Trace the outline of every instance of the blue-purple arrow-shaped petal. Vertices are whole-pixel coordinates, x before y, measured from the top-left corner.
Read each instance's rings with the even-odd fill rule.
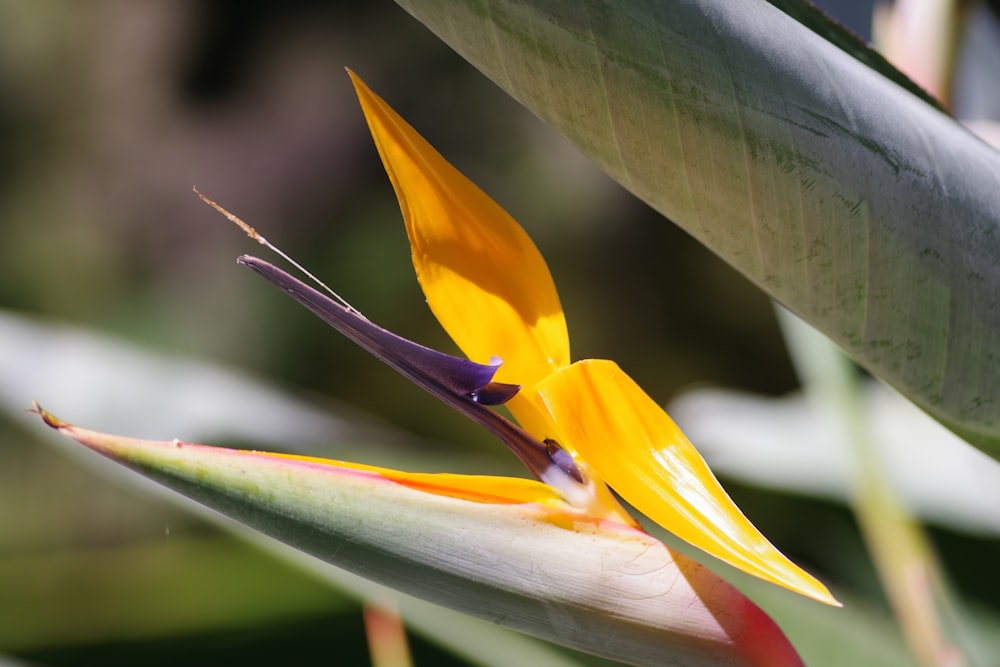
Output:
[[[520,386],[493,382],[492,378],[502,363],[500,357],[493,357],[488,364],[480,364],[431,349],[397,335],[372,323],[364,317],[266,261],[244,254],[237,262],[250,268],[284,291],[338,331],[383,362],[448,405],[488,429],[501,439],[538,479],[560,489],[583,482],[582,475],[569,456],[552,441],[541,442],[510,421],[484,406],[502,404],[516,394]]]

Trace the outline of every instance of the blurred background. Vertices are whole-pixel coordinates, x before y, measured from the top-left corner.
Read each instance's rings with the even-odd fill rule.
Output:
[[[82,426],[144,437],[288,449],[414,469],[520,473],[499,443],[382,366],[233,261],[240,253],[265,253],[194,196],[192,185],[241,216],[379,324],[434,348],[455,350],[431,316],[414,279],[398,208],[343,68],[348,66],[525,226],[550,264],[567,314],[575,358],[613,358],[662,404],[693,385],[724,386],[776,398],[798,385],[768,299],[724,263],[616,185],[394,4],[295,0],[282,3],[106,0],[84,3],[0,0],[0,413],[0,660],[41,665],[270,664],[311,664],[322,653],[345,665],[369,664],[358,603],[302,569],[298,570],[57,440],[24,411],[35,398],[58,416]],[[886,604],[851,514],[842,504],[722,479],[739,505],[785,553],[831,584],[851,590],[871,618],[886,618]],[[931,534],[943,562],[961,596],[995,610],[1000,599],[997,537],[938,527]],[[872,7],[862,2],[824,3],[866,39]],[[470,664],[418,635],[412,638],[417,664]],[[898,644],[899,636],[887,623],[886,642]]]

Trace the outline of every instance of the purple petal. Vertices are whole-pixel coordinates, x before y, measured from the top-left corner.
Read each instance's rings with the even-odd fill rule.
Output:
[[[516,425],[484,406],[500,404],[511,398],[520,386],[491,382],[502,361],[499,357],[493,357],[488,364],[480,364],[443,353],[412,342],[374,324],[362,316],[269,263],[254,257],[243,255],[237,262],[254,270],[351,340],[434,396],[491,431],[504,442],[538,479],[563,489],[566,482],[579,483],[582,477],[569,456],[557,446],[543,444]]]

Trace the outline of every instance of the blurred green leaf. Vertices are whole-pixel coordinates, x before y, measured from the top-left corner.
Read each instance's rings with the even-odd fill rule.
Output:
[[[996,259],[1000,245],[1000,155],[945,115],[765,2],[617,0],[466,1],[398,0],[401,4],[459,53],[572,142],[620,183],[701,241],[786,306],[832,338],[855,359],[962,436],[996,457],[1000,454],[1000,276]]]
[[[778,490],[848,502],[855,480],[850,446],[837,415],[824,406],[798,393],[776,398],[725,389],[698,388],[682,393],[669,406],[670,413],[698,446],[714,470],[727,477]],[[995,538],[1000,535],[1000,464],[964,442],[893,391],[874,381],[862,384],[862,396],[872,433],[871,443],[885,464],[889,482],[914,513],[926,520],[949,528]]]
[[[296,447],[312,447],[326,440],[349,440],[361,434],[348,420],[342,420],[288,392],[272,387],[250,375],[208,363],[153,351],[106,334],[0,310],[0,370],[0,409],[22,418],[25,397],[44,397],[50,402],[128,432],[148,433],[179,432],[190,438],[243,441],[262,444],[280,441]],[[155,403],[156,410],[144,409]]]
[[[355,603],[325,586],[318,586],[315,578],[286,567],[277,567],[271,558],[230,538],[191,539],[166,536],[162,542],[82,550],[0,556],[0,589],[4,592],[0,615],[0,645],[7,651],[23,652],[82,642],[135,640],[246,625],[278,623],[356,607]],[[175,574],[180,570],[185,574],[181,581]]]
[[[379,422],[377,418],[342,403],[327,399],[322,402],[267,382],[242,371],[195,359],[154,351],[115,336],[65,324],[0,310],[0,390],[0,409],[16,420],[25,420],[24,403],[36,397],[64,412],[82,415],[105,430],[157,437],[166,432],[192,440],[237,443],[352,459],[363,457],[370,464],[402,466],[414,470],[438,470],[444,467],[457,472],[474,469],[486,458],[494,470],[518,470],[513,459],[485,457],[473,451],[441,453],[441,449]]]

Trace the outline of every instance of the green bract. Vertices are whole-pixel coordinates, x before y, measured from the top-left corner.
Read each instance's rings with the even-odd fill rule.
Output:
[[[39,409],[47,424],[96,451],[252,527],[322,559],[398,589],[551,641],[637,665],[801,665],[796,653],[775,623],[748,599],[703,566],[675,552],[640,530],[613,522],[596,520],[560,504],[542,483],[511,479],[512,498],[483,501],[445,495],[439,489],[421,490],[413,479],[426,480],[434,475],[414,476],[318,459],[225,449],[174,441],[155,442],[118,437],[76,428]],[[527,502],[523,487],[537,484],[537,502]],[[441,487],[456,477],[444,474]]]

